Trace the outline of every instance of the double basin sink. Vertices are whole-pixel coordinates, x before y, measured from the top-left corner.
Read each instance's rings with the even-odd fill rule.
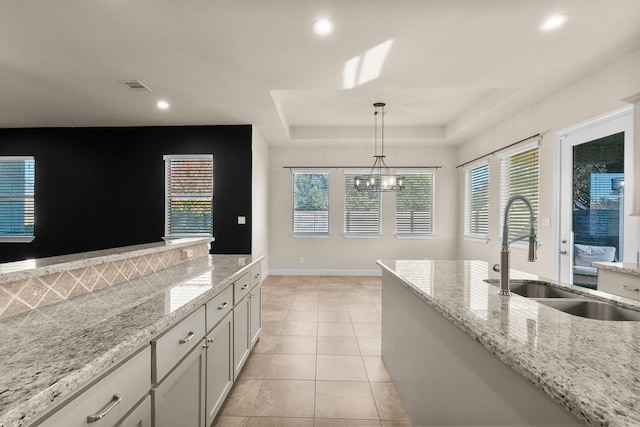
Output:
[[[605,302],[588,299],[576,293],[551,286],[545,282],[534,280],[511,280],[510,287],[511,292],[526,297],[536,299],[538,303],[542,304],[566,313],[573,315],[591,319],[611,321],[640,321],[640,311],[636,311]],[[493,285],[499,286],[499,280],[488,279],[486,282]]]

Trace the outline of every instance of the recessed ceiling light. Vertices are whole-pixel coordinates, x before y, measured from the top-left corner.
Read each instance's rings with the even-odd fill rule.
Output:
[[[324,18],[316,20],[313,24],[313,29],[316,34],[321,35],[326,35],[330,34],[333,30],[334,28],[334,24],[329,20],[325,18]]]
[[[539,29],[542,31],[551,31],[556,29],[562,26],[569,19],[568,15],[564,14],[555,14],[550,16],[540,25]]]
[[[165,110],[169,108],[169,104],[167,101],[161,100],[157,102],[157,108],[162,109],[160,110]]]

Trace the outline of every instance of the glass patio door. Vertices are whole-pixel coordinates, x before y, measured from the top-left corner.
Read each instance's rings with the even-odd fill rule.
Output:
[[[629,187],[633,184],[632,157],[632,109],[627,108],[592,121],[561,134],[560,179],[560,219],[558,251],[558,276],[562,282],[597,289],[597,270],[591,263],[600,261],[605,262],[621,261],[634,257],[637,250],[637,219],[629,216],[631,208],[630,198],[632,193]]]

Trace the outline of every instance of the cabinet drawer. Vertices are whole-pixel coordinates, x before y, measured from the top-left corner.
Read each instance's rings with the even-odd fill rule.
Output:
[[[233,283],[234,290],[234,305],[238,304],[249,292],[251,283],[250,280],[250,274],[246,274]]]
[[[150,386],[151,352],[148,345],[144,350],[131,358],[63,407],[51,417],[42,423],[42,427],[66,427],[93,426],[97,427],[112,426],[137,404],[144,395],[149,393]]]
[[[152,341],[152,382],[155,384],[161,381],[171,370],[195,345],[199,344],[202,339],[205,335],[205,307],[203,306],[192,314],[178,323],[161,336]]]
[[[253,268],[249,274],[250,278],[250,288],[252,289],[261,282],[262,276],[262,268],[260,262],[258,265]]]
[[[640,277],[638,276],[605,270],[599,267],[598,272],[598,290],[620,296],[636,300],[640,300]]]
[[[206,303],[206,330],[209,331],[228,313],[229,313],[233,306],[233,287],[229,286],[221,293]]]

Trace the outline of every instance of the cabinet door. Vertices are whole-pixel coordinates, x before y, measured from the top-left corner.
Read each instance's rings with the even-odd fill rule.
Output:
[[[250,302],[251,300],[248,296],[243,299],[234,307],[233,312],[234,349],[234,380],[237,378],[249,354],[250,348],[250,341],[251,337],[249,332],[250,324]]]
[[[250,300],[250,326],[251,348],[255,345],[260,336],[261,330],[261,284],[254,287],[249,295]]]
[[[203,345],[198,345],[159,385],[152,390],[154,421],[155,427],[204,427],[205,368],[206,354]]]
[[[207,349],[206,360],[207,364],[206,373],[206,425],[210,427],[217,413],[233,384],[234,378],[233,349],[233,315],[229,312],[212,331],[207,337]]]
[[[115,427],[151,427],[151,397],[149,394],[143,401],[139,403],[133,411],[127,416],[126,416],[115,425]]]

